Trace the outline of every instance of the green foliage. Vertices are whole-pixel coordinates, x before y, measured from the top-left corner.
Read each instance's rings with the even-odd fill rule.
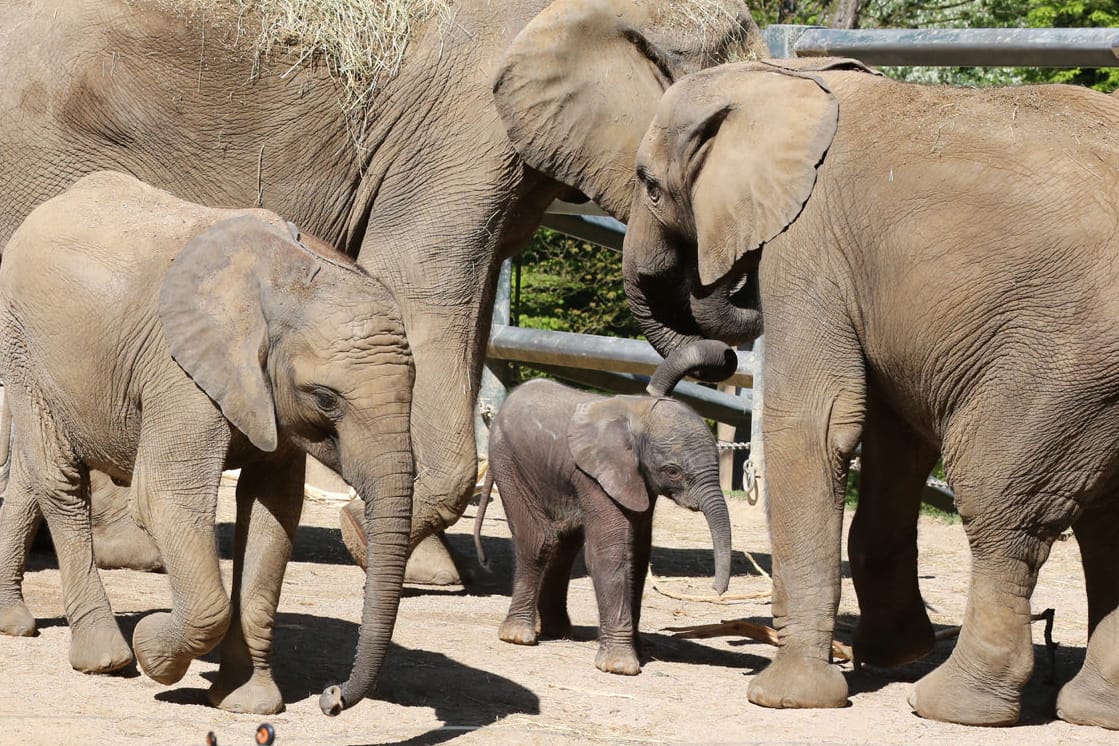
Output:
[[[529,248],[519,259],[520,278],[519,293],[515,290],[513,314],[515,324],[534,328],[618,337],[638,337],[640,332],[625,300],[621,269],[621,253],[574,239],[543,227],[538,230]]]
[[[1035,0],[1026,15],[1026,25],[1035,28],[1050,28],[1111,27],[1119,26],[1119,5],[1113,0],[1062,0],[1055,2]],[[1024,71],[1024,79],[1031,82],[1045,82],[1068,83],[1091,87],[1106,93],[1119,88],[1119,67],[1093,69],[1083,68],[1049,70],[1029,69]]]

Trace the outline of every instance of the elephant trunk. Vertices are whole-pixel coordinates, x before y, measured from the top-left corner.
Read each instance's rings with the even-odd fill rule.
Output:
[[[647,387],[646,392],[653,396],[668,396],[684,376],[690,373],[706,381],[713,382],[724,380],[735,372],[738,360],[734,350],[722,342],[715,340],[701,340],[674,350],[657,369]]]
[[[343,452],[342,475],[364,498],[367,547],[363,616],[351,675],[344,684],[329,686],[320,697],[320,707],[325,714],[333,716],[361,701],[370,691],[375,683],[393,633],[402,587],[411,531],[414,466],[409,429],[409,418],[406,410],[398,419],[399,432],[352,449],[350,459]],[[361,468],[348,468],[352,464],[363,464]]]
[[[731,566],[731,528],[729,514],[725,496],[717,483],[705,487],[698,498],[698,504],[706,519],[711,534],[714,553],[715,575],[713,587],[720,594],[724,593],[728,588]]]
[[[623,259],[623,275],[625,292],[632,312],[642,332],[653,347],[667,359],[678,349],[704,339],[691,312],[690,295],[684,281],[683,271],[675,265],[650,267],[643,257],[647,254],[671,256],[663,247],[644,246],[635,236],[641,229],[643,210],[635,209],[627,234]]]
[[[763,331],[757,280],[757,272],[760,252],[754,252],[742,268],[741,273],[722,279],[708,287],[701,286],[695,267],[687,267],[681,261],[681,254],[686,253],[640,205],[632,208],[624,246],[623,275],[627,299],[643,333],[656,350],[667,358],[677,349],[704,338],[720,340],[731,345],[754,341]],[[735,302],[739,297],[746,301],[744,308]]]

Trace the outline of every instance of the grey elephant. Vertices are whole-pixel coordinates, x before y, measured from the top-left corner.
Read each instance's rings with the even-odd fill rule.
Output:
[[[156,540],[174,594],[170,613],[150,613],[134,628],[133,645],[140,668],[161,684],[179,681],[190,662],[222,642],[220,670],[211,690],[212,702],[236,711],[279,712],[284,705],[270,671],[273,619],[302,504],[304,452],[335,469],[368,498],[369,559],[363,619],[350,680],[324,692],[320,705],[331,713],[362,699],[375,680],[393,629],[407,554],[414,468],[408,423],[415,373],[403,325],[391,292],[349,259],[311,236],[295,237],[281,218],[265,210],[219,210],[188,203],[117,172],[90,174],[33,212],[8,242],[0,269],[0,366],[12,419],[11,473],[7,499],[0,513],[0,620],[29,614],[18,593],[22,570],[20,504],[35,499],[47,519],[58,552],[74,668],[91,672],[116,670],[132,660],[93,564],[88,496],[91,467],[133,484],[135,520]],[[232,600],[223,588],[213,530],[221,470],[239,467]]]
[[[641,673],[637,647],[642,594],[650,557],[653,510],[658,496],[664,495],[678,504],[704,513],[711,532],[715,555],[715,590],[725,592],[730,574],[731,528],[725,497],[720,487],[717,447],[709,426],[688,406],[667,396],[688,371],[699,370],[720,379],[732,374],[738,361],[732,349],[719,342],[701,342],[679,349],[662,364],[648,387],[650,396],[603,396],[573,389],[553,381],[533,380],[512,391],[494,418],[490,438],[490,463],[473,532],[480,562],[486,563],[479,536],[492,486],[496,484],[507,516],[515,550],[515,573],[510,608],[498,634],[508,643],[535,645],[538,631],[546,636],[565,636],[570,628],[566,599],[573,560],[586,542],[585,559],[595,590],[600,621],[599,650],[594,664],[604,672],[628,675]]]
[[[846,681],[828,662],[839,592],[843,488],[849,460],[861,439],[863,466],[875,477],[869,502],[860,506],[850,536],[855,581],[898,590],[890,613],[887,595],[868,608],[860,588],[860,606],[884,629],[920,628],[900,637],[921,654],[928,622],[916,587],[914,547],[918,486],[940,452],[973,554],[971,579],[961,635],[951,658],[916,684],[910,702],[923,717],[970,724],[1008,724],[1018,720],[1021,690],[1031,672],[1030,595],[1054,537],[1071,525],[1081,546],[1089,599],[1089,642],[1084,667],[1061,689],[1056,710],[1065,721],[1119,728],[1119,647],[1119,483],[1114,443],[1119,434],[1119,380],[1110,361],[1119,309],[1114,261],[1119,252],[1119,101],[1069,85],[980,90],[925,87],[886,80],[848,62],[824,60],[795,71],[778,62],[730,65],[696,73],[669,89],[641,146],[624,263],[627,294],[649,340],[664,354],[701,336],[739,342],[756,336],[766,331],[764,438],[774,567],[774,621],[782,642],[774,662],[749,684],[750,701],[772,707],[841,706],[847,699]],[[889,503],[886,461],[899,463],[901,503]]]
[[[273,12],[282,4],[227,1],[48,0],[0,5],[0,28],[20,31],[0,35],[0,64],[11,84],[0,87],[0,183],[18,185],[0,196],[0,246],[32,208],[91,170],[128,171],[142,180],[199,204],[270,208],[327,241],[385,281],[400,305],[417,367],[412,429],[418,466],[412,542],[458,519],[471,497],[477,473],[473,420],[499,263],[525,246],[554,197],[587,195],[624,220],[632,193],[631,161],[659,96],[671,81],[701,67],[754,54],[765,47],[742,0],[469,0],[413,4],[399,27],[384,28],[383,3],[354,4],[353,38],[334,38],[340,24],[293,26]],[[357,67],[338,55],[349,47],[383,60],[380,75],[342,79]]]

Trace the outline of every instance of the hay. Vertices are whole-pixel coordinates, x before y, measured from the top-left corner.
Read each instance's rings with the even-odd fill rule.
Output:
[[[239,36],[251,38],[259,58],[282,53],[293,60],[292,67],[325,63],[331,74],[340,84],[345,96],[344,107],[350,111],[360,109],[368,103],[378,86],[398,73],[408,45],[431,19],[450,20],[453,0],[158,0],[159,5],[183,17],[235,25]]]
[[[663,30],[670,29],[681,35],[696,39],[700,48],[714,49],[723,41],[730,41],[726,57],[711,61],[724,62],[733,62],[757,59],[760,55],[757,46],[760,40],[760,33],[753,21],[749,21],[750,28],[743,28],[741,39],[731,40],[726,39],[727,30],[738,25],[740,20],[741,3],[736,0],[686,0],[675,2],[660,2],[652,10],[650,21],[653,27]],[[759,39],[749,38],[757,35]]]

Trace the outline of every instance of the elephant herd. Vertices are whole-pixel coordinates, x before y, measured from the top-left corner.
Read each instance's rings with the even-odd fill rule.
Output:
[[[1089,604],[1087,659],[1056,701],[1061,719],[1119,730],[1119,372],[1108,360],[1119,352],[1119,99],[1065,85],[969,90],[894,82],[852,60],[771,60],[748,8],[735,0],[462,0],[449,20],[434,13],[407,38],[407,54],[356,114],[330,61],[244,32],[269,11],[250,2],[0,2],[0,88],[0,370],[7,392],[3,433],[10,475],[0,518],[0,632],[33,633],[19,583],[40,511],[56,540],[75,669],[106,673],[132,661],[161,684],[179,680],[192,659],[220,646],[220,670],[209,697],[226,710],[272,713],[284,708],[270,669],[272,626],[302,500],[305,453],[338,470],[363,497],[367,577],[357,650],[348,682],[324,690],[319,706],[332,715],[362,699],[377,680],[392,633],[409,550],[462,515],[477,475],[473,419],[499,264],[522,248],[554,199],[591,199],[628,225],[623,258],[626,296],[650,343],[677,367],[651,396],[621,402],[535,384],[513,394],[495,422],[492,463],[514,530],[518,568],[513,603],[500,635],[517,643],[565,630],[569,557],[584,538],[602,620],[600,669],[636,673],[636,635],[651,508],[659,494],[706,513],[717,552],[717,589],[727,587],[730,522],[709,489],[706,455],[693,467],[649,435],[665,425],[689,452],[711,454],[710,434],[664,395],[685,370],[710,381],[728,375],[724,346],[766,337],[764,429],[778,655],[747,687],[750,701],[766,707],[837,707],[848,703],[847,680],[829,661],[839,597],[844,484],[857,448],[864,466],[848,552],[861,613],[853,645],[858,659],[883,666],[915,660],[931,650],[934,635],[917,584],[916,526],[922,483],[939,458],[953,486],[973,559],[964,624],[952,657],[915,685],[909,702],[921,717],[982,726],[1016,723],[1021,689],[1031,673],[1030,594],[1053,539],[1071,526],[1081,550]],[[117,627],[93,562],[90,473],[130,486],[130,519],[157,545],[173,591],[172,609],[139,622],[130,648]],[[232,593],[222,590],[213,538],[218,480],[239,466]],[[521,492],[550,500],[539,512]]]

